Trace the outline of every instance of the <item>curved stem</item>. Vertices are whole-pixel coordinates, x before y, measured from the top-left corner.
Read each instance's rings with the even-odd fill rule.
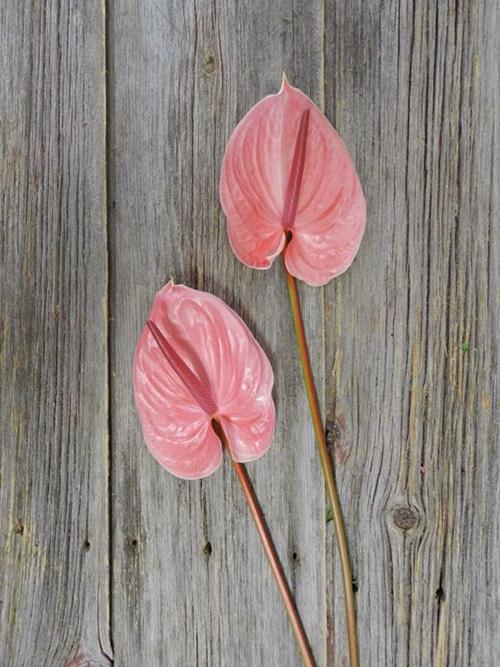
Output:
[[[315,662],[310,645],[292,595],[282,566],[261,508],[244,464],[236,462],[232,456],[225,433],[219,421],[214,418],[212,422],[215,430],[231,459],[232,464],[240,483],[251,514],[254,521],[266,555],[269,562],[293,630],[303,663],[307,667],[315,667]]]
[[[331,506],[340,559],[343,581],[347,621],[348,638],[351,667],[358,667],[359,663],[357,636],[356,610],[352,580],[352,574],[344,522],[334,476],[332,463],[328,449],[312,371],[300,305],[296,279],[289,273],[282,253],[283,266],[286,274],[289,298],[293,317],[304,383],[315,433],[318,448],[329,499]]]

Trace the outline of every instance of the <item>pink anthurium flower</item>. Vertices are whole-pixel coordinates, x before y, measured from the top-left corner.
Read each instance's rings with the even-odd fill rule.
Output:
[[[236,127],[228,143],[223,162],[220,183],[220,198],[227,220],[230,243],[237,257],[248,267],[266,269],[285,248],[284,259],[288,272],[312,286],[324,285],[349,267],[358,251],[366,222],[366,207],[361,185],[347,150],[336,131],[322,113],[304,93],[289,85],[285,77],[280,91],[263,99],[248,112]]]
[[[161,465],[178,477],[192,479],[206,477],[218,468],[222,459],[221,442],[212,425],[214,417],[220,422],[228,439],[232,456],[236,462],[249,462],[262,456],[271,444],[275,423],[275,409],[271,393],[274,380],[272,368],[264,352],[240,317],[220,299],[208,293],[169,283],[156,295],[147,324],[144,328],[136,349],[134,368],[134,386],[136,403],[146,442],[151,452]]]
[[[279,94],[268,96],[255,105],[238,124],[228,143],[223,162],[220,183],[220,198],[227,220],[229,240],[237,257],[249,267],[263,269],[270,267],[276,256],[282,256],[305,386],[336,531],[343,577],[351,667],[357,667],[359,663],[354,595],[352,588],[352,575],[344,524],[312,371],[296,282],[297,278],[312,286],[321,286],[343,273],[351,264],[359,248],[366,224],[366,204],[359,180],[347,150],[337,133],[322,113],[305,94],[289,85],[285,76]]]
[[[147,323],[142,332],[136,350],[134,362],[134,387],[136,403],[146,442],[151,452],[161,465],[176,476],[186,479],[198,479],[211,475],[221,464],[223,447],[227,450],[256,526],[294,632],[304,665],[314,667],[314,658],[268,527],[244,464],[262,456],[270,446],[275,426],[275,410],[271,392],[274,380],[272,368],[264,352],[240,317],[221,300],[210,294],[170,282],[159,291],[154,300]]]

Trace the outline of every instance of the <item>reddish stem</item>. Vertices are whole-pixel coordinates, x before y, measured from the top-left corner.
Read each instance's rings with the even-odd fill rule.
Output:
[[[281,563],[261,508],[244,464],[236,462],[233,458],[225,433],[219,421],[212,419],[214,429],[218,435],[223,445],[229,454],[231,462],[239,481],[264,549],[281,596],[293,630],[303,663],[307,667],[315,667],[315,662],[311,648],[291,592]]]
[[[289,272],[286,265],[285,254],[288,245],[291,241],[293,232],[292,227],[297,214],[305,162],[306,148],[308,138],[309,110],[307,109],[301,114],[287,186],[281,222],[286,235],[285,247],[281,255],[286,276],[291,309],[293,317],[304,383],[325,480],[333,516],[342,572],[347,621],[347,628],[351,667],[358,667],[359,663],[357,636],[356,610],[352,583],[352,574],[345,528],[331,461],[325,436],[312,370],[302,316],[296,280]]]
[[[332,511],[342,573],[347,622],[347,628],[351,667],[358,667],[359,663],[357,636],[356,610],[352,580],[352,573],[345,527],[334,475],[332,463],[326,440],[323,423],[315,386],[300,305],[296,279],[289,272],[286,266],[285,255],[286,247],[282,255],[283,264],[286,276],[291,309],[293,317],[299,354],[303,375],[303,379],[314,429],[323,472]]]

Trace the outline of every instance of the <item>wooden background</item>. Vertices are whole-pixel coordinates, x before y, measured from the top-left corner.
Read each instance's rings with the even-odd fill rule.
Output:
[[[156,290],[169,278],[216,293],[243,315],[270,356],[277,373],[278,434],[269,455],[250,467],[320,666],[347,665],[342,596],[336,552],[300,376],[281,266],[262,273],[244,268],[230,252],[218,199],[218,179],[224,147],[234,126],[251,105],[279,88],[282,71],[326,111],[352,153],[368,200],[369,221],[361,250],[351,270],[323,290],[301,287],[318,387],[324,406],[351,547],[357,596],[362,666],[500,665],[499,461],[494,441],[498,420],[497,384],[499,229],[498,5],[495,0],[473,1],[207,0],[43,0],[1,0],[0,81],[1,108],[0,545],[0,664],[4,667],[195,667],[287,667],[298,664],[294,643],[244,502],[228,463],[206,481],[187,483],[169,476],[153,461],[142,441],[132,398],[131,369],[134,346]]]

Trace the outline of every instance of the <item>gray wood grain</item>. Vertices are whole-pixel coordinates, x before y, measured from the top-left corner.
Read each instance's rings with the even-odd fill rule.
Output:
[[[105,158],[104,35],[103,12],[100,2],[4,2],[0,3],[1,177],[1,252],[0,433],[0,663],[5,667],[50,667],[110,664],[107,480],[107,347],[106,298]]]
[[[252,523],[229,463],[204,482],[187,482],[175,479],[157,465],[143,444],[132,398],[131,370],[134,347],[155,293],[169,277],[222,297],[244,317],[271,358],[276,369],[277,435],[269,455],[249,467],[320,665],[325,665],[325,498],[300,376],[285,286],[279,263],[267,273],[244,268],[231,254],[218,199],[218,180],[223,151],[232,129],[245,112],[264,95],[279,90],[283,68],[295,82],[319,102],[322,89],[322,26],[320,4],[261,2],[259,7],[229,2],[174,2],[169,4],[125,2],[112,8],[109,21],[111,101],[110,116],[111,280],[111,328],[113,471],[113,632],[116,662],[122,665],[208,665],[247,666],[299,664],[294,641]],[[304,304],[322,393],[323,343],[323,307],[321,291],[304,290]]]
[[[326,290],[327,390],[328,415],[357,577],[362,665],[500,665],[499,602],[499,469],[495,438],[498,432],[498,223],[499,186],[498,121],[498,3],[327,2],[325,68],[326,111],[343,136],[356,161],[368,200],[369,222],[361,251],[351,270]],[[346,664],[346,647],[342,641],[343,611],[337,594],[341,582],[331,571],[329,616],[332,626],[329,664]]]
[[[353,267],[323,291],[300,286],[316,376],[336,465],[356,579],[362,666],[500,665],[500,557],[498,433],[498,315],[499,105],[498,9],[494,0],[476,3],[398,1],[338,2],[191,0],[187,2],[48,2],[0,2],[0,223],[0,664],[9,667],[73,667],[115,665],[126,667],[282,667],[299,664],[291,632],[229,463],[204,482],[181,482],[155,464],[143,444],[132,396],[132,354],[155,292],[170,278],[219,295],[245,318],[270,357],[276,372],[277,436],[269,455],[248,467],[284,563],[320,667],[348,664],[341,582],[331,524],[325,524],[325,495],[303,392],[281,266],[262,273],[242,267],[230,252],[217,192],[222,155],[233,126],[256,101],[279,88],[282,70],[326,111],[352,153],[367,196],[369,217],[366,235]]]

